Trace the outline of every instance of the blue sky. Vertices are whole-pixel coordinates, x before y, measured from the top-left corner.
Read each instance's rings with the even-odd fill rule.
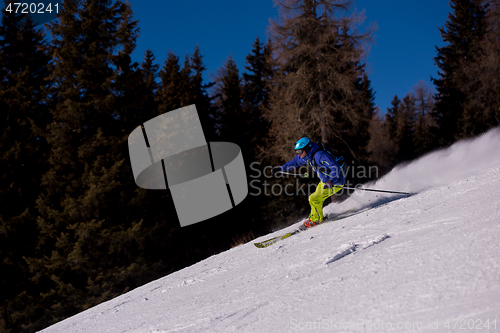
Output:
[[[200,48],[207,71],[204,80],[208,80],[231,54],[234,58],[241,73],[244,69],[245,58],[251,51],[252,45],[258,35],[261,40],[266,40],[269,18],[277,18],[278,11],[271,0],[236,1],[232,0],[200,1],[196,0],[176,1],[146,1],[130,0],[135,19],[139,20],[140,34],[137,41],[137,47],[133,54],[133,61],[142,61],[145,49],[152,49],[158,63],[161,67],[170,49],[183,60],[187,53],[192,54],[196,45]],[[375,41],[366,60],[368,72],[375,94],[375,102],[384,113],[394,96],[404,97],[418,81],[423,80],[433,87],[429,77],[437,77],[437,69],[433,59],[436,55],[435,46],[444,46],[438,27],[443,27],[451,10],[448,0],[420,0],[406,1],[384,0],[380,1],[368,0],[358,0],[354,3],[358,10],[365,9],[366,19],[364,25],[374,22],[379,26],[374,35]]]
[[[263,41],[267,40],[267,32],[270,18],[277,18],[279,12],[271,0],[236,1],[232,0],[187,0],[183,1],[161,0],[129,0],[140,30],[136,48],[132,56],[133,61],[142,62],[146,49],[152,49],[156,58],[156,63],[162,66],[169,50],[178,55],[182,62],[186,54],[192,54],[197,44],[200,48],[207,71],[204,78],[208,82],[231,54],[236,62],[241,73],[244,69],[245,58],[251,51],[252,46],[257,36]],[[375,103],[384,114],[395,94],[403,98],[418,81],[424,80],[433,88],[430,77],[437,77],[437,69],[433,59],[436,55],[435,46],[444,46],[438,27],[443,27],[451,10],[448,0],[407,0],[403,1],[389,0],[356,0],[355,7],[359,10],[365,10],[366,19],[362,27],[375,22],[379,28],[374,32],[375,41],[366,60],[368,74],[375,92]]]

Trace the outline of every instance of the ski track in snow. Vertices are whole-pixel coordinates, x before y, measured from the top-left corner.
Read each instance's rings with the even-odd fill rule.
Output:
[[[500,331],[500,155],[500,133],[498,129],[476,139],[458,143],[445,151],[434,152],[406,166],[399,167],[377,182],[366,187],[419,192],[414,196],[391,201],[401,196],[354,195],[339,206],[330,205],[324,209],[330,213],[343,211],[351,207],[367,207],[383,202],[388,203],[354,216],[312,228],[263,249],[256,248],[253,243],[283,234],[284,229],[214,256],[138,288],[51,326],[41,332],[134,332],[138,333],[161,332],[287,332],[302,331],[371,332],[449,332],[444,326],[447,319],[451,327],[460,320],[473,320],[476,329],[480,319],[484,325],[488,319],[493,332],[493,319]],[[392,328],[370,329],[369,323],[392,323]],[[412,323],[412,329],[396,329],[398,323]],[[337,329],[332,325],[347,323],[360,324]],[[437,321],[438,329],[431,329],[429,325]],[[306,329],[308,325],[319,325],[314,329]]]
[[[344,257],[347,255],[352,253],[359,249],[363,250],[376,244],[378,244],[390,237],[389,235],[385,234],[378,237],[366,241],[361,243],[354,243],[344,244],[340,247],[338,252],[330,259],[326,263],[327,265]]]

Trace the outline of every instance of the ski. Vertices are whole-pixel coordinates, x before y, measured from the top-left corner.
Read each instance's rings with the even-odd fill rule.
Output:
[[[300,232],[308,229],[304,225],[300,225],[298,229],[288,233],[281,236],[275,237],[258,243],[254,243],[255,246],[259,248],[264,248],[269,246],[279,241],[287,238]],[[355,215],[362,212],[366,211],[367,209],[358,210],[356,209],[350,209],[350,210],[337,214],[328,215],[319,225],[329,222],[335,221]]]
[[[321,224],[329,222],[336,221],[359,214],[367,211],[373,209],[377,209],[381,207],[385,206],[394,201],[393,199],[387,202],[376,206],[374,206],[361,209],[351,209],[341,213],[337,214],[331,214],[326,217]],[[297,229],[293,231],[280,236],[269,239],[259,243],[254,243],[255,246],[259,248],[264,248],[269,246],[277,242],[287,238],[300,232],[308,229],[302,223]],[[403,198],[407,198],[414,194],[412,193],[400,198],[395,200],[398,200]]]

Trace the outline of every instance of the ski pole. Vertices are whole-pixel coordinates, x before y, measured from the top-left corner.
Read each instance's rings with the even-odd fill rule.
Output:
[[[359,188],[345,187],[343,186],[340,188],[344,189],[361,190],[375,192],[392,193],[396,194],[413,195],[413,194],[411,191],[410,193],[406,192],[390,191],[385,190],[369,189],[363,188]],[[333,187],[341,187],[336,185],[336,186]]]
[[[341,188],[345,189],[358,190],[368,191],[375,192],[379,192],[397,194],[409,195],[412,196],[413,194],[413,192],[408,193],[408,192],[391,191],[374,189],[356,188],[342,186]],[[296,176],[300,176],[304,178],[308,178],[309,177],[308,173],[300,174],[286,172],[280,171],[279,173]],[[333,186],[336,187],[340,187],[338,186]]]

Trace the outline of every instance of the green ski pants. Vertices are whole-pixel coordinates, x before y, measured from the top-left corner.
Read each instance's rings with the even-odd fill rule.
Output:
[[[316,191],[309,196],[309,201],[311,208],[311,213],[309,216],[310,219],[315,222],[322,222],[323,218],[323,204],[325,200],[341,190],[342,186],[338,185],[332,188],[324,188],[325,183],[321,182],[317,186]]]

